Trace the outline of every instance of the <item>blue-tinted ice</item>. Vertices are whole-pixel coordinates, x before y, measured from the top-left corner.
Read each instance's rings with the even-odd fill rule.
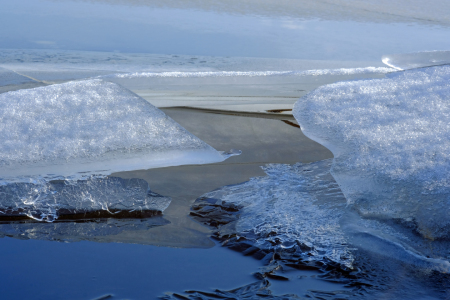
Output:
[[[139,213],[154,215],[162,212],[170,204],[170,198],[160,196],[151,192],[146,181],[140,180],[125,180],[108,176],[112,172],[187,164],[197,164],[221,161],[232,154],[223,155],[187,131],[157,108],[133,93],[113,83],[105,82],[98,80],[76,81],[37,88],[4,93],[0,95],[0,196],[0,216],[14,217],[27,216],[37,220],[52,221],[64,215],[78,215],[82,217],[96,217],[92,213],[102,212],[111,217],[126,213],[130,215]]]
[[[445,273],[450,271],[450,265],[448,253],[449,242],[445,240],[430,241],[415,233],[412,227],[404,223],[383,221],[361,217],[356,211],[354,205],[348,205],[344,195],[330,172],[333,159],[306,164],[298,163],[294,165],[270,164],[263,168],[268,176],[253,178],[249,181],[236,185],[226,186],[203,195],[199,200],[206,199],[211,204],[202,208],[194,207],[194,216],[199,216],[199,212],[206,212],[204,220],[209,220],[207,224],[228,223],[224,225],[219,225],[219,236],[233,236],[242,237],[260,249],[281,253],[286,251],[292,254],[290,249],[294,249],[298,258],[303,262],[334,264],[348,270],[357,270],[364,261],[361,251],[374,253],[379,256],[407,263],[414,268],[428,271],[433,270]],[[231,205],[238,210],[237,218],[227,214]],[[225,208],[221,213],[217,206]],[[223,219],[220,214],[225,214]]]
[[[253,178],[242,184],[227,186],[203,195],[202,197],[217,199],[228,204],[232,203],[240,208],[240,215],[235,227],[238,235],[254,241],[255,245],[263,249],[278,249],[289,248],[299,243],[304,247],[311,249],[304,254],[305,261],[317,261],[330,260],[348,267],[352,266],[353,256],[344,234],[340,228],[339,221],[344,211],[346,204],[345,198],[330,173],[331,159],[311,164],[303,164],[299,163],[294,165],[270,164],[263,168],[268,176]]]
[[[48,181],[44,179],[37,180],[27,183],[22,182],[10,183],[4,183],[0,185],[0,216],[18,217],[25,216],[37,220],[51,222],[63,216],[80,214],[79,218],[112,217],[120,215],[135,216],[150,216],[157,215],[164,211],[170,203],[171,199],[152,192],[147,182],[141,179],[123,179],[115,177],[92,177],[81,180],[62,180]]]
[[[78,172],[90,172],[107,174],[116,171],[178,165],[217,162],[225,159],[217,151],[187,131],[157,108],[133,93],[113,83],[109,83],[98,80],[86,80],[0,94],[0,141],[0,177],[6,178],[29,175],[44,175],[50,177],[54,175],[72,176]]]
[[[363,216],[388,220],[398,219],[413,226],[422,236],[432,240],[450,238],[450,129],[449,125],[450,107],[450,65],[412,70],[389,74],[386,79],[380,79],[342,82],[321,87],[299,100],[294,107],[294,114],[306,135],[329,148],[335,156],[332,169],[332,174],[342,189],[349,203]]]

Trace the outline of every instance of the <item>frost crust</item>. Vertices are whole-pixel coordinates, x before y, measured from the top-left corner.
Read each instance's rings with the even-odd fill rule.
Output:
[[[450,237],[450,66],[440,66],[388,74],[386,79],[380,79],[342,82],[321,87],[303,97],[295,104],[294,114],[305,134],[329,148],[335,156],[332,173],[345,195],[349,203],[365,216],[386,219],[400,219],[415,224],[422,235],[431,239]]]
[[[298,245],[305,250],[303,260],[312,262],[325,261],[333,261],[349,268],[352,268],[353,258],[352,249],[348,244],[344,233],[339,226],[340,219],[345,210],[346,203],[345,198],[329,171],[331,159],[309,164],[298,163],[294,165],[270,164],[262,167],[268,176],[253,178],[242,184],[227,186],[203,195],[201,198],[209,198],[218,199],[227,205],[232,204],[239,208],[240,215],[235,226],[236,234],[254,242],[257,247],[270,250],[280,250]]]
[[[118,162],[125,159],[131,160],[134,169],[159,166],[220,161],[224,158],[214,149],[187,131],[157,108],[133,93],[113,83],[104,82],[100,80],[86,80],[5,93],[0,95],[0,156],[0,176],[14,175],[33,175],[26,172],[34,172],[41,175],[43,170],[32,171],[36,167],[47,167],[57,165],[69,166],[54,172],[71,173],[90,170],[88,164],[94,163],[96,170],[115,169],[108,165],[99,162]]]

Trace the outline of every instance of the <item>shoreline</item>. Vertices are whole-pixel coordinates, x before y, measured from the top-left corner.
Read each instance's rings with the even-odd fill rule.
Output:
[[[246,113],[236,116],[235,114],[212,112],[188,108],[171,108],[162,110],[186,129],[216,149],[225,150],[232,148],[244,151],[241,155],[231,157],[223,162],[205,165],[193,165],[115,173],[111,175],[123,178],[138,178],[146,180],[153,191],[172,198],[171,205],[164,211],[164,218],[172,223],[152,230],[155,234],[152,244],[182,247],[198,244],[199,248],[212,244],[208,242],[211,231],[190,218],[189,214],[191,205],[200,195],[226,185],[241,183],[253,177],[266,175],[260,167],[268,163],[284,163],[291,164],[299,161],[308,162],[330,158],[332,154],[326,148],[304,136],[300,129],[282,122],[287,116]],[[184,244],[174,240],[171,236],[181,236],[177,232],[184,232]],[[303,152],[304,156],[298,155]]]

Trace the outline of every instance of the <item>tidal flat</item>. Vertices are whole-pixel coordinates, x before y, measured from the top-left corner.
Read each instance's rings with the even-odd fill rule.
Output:
[[[0,298],[9,299],[315,299],[450,299],[450,285],[448,179],[450,141],[448,131],[450,20],[450,5],[445,1],[366,1],[178,0],[34,0],[0,1]]]

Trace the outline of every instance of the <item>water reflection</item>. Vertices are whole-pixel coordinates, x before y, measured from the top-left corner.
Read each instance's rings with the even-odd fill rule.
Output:
[[[171,223],[160,216],[159,216],[145,219],[115,219],[111,218],[105,219],[98,219],[71,221],[62,221],[50,223],[44,222],[38,222],[31,220],[24,221],[6,222],[0,223],[0,237],[11,237],[19,239],[29,239],[53,241],[68,242],[88,241],[107,242],[121,241],[113,237],[121,233],[134,232],[143,232],[155,227],[167,225]]]

